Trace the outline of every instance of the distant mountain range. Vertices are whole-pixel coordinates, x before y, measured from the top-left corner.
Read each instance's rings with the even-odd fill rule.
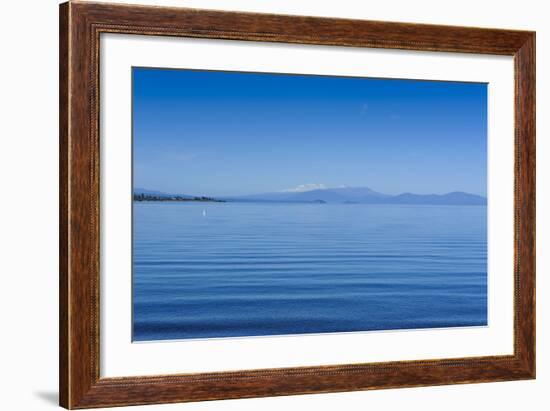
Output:
[[[314,203],[372,204],[405,204],[428,205],[486,205],[487,201],[485,197],[458,191],[442,194],[419,194],[405,193],[397,195],[390,195],[377,192],[367,187],[340,187],[338,188],[324,188],[298,192],[288,191],[239,196],[232,196],[216,197],[220,200],[246,202],[291,202]],[[157,191],[135,188],[133,194],[142,194],[158,196],[177,196],[185,198],[195,198],[200,196],[181,194],[170,194]]]

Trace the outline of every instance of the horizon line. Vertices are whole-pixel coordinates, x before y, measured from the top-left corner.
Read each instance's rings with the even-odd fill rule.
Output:
[[[319,188],[315,188],[308,190],[298,191],[284,190],[264,191],[255,193],[241,194],[236,194],[214,195],[202,193],[203,194],[192,194],[180,192],[167,191],[133,186],[132,191],[133,195],[136,190],[148,191],[158,193],[165,195],[179,196],[186,196],[199,197],[203,196],[215,198],[249,197],[270,194],[286,194],[290,195],[316,191],[321,191],[343,189],[367,189],[376,194],[380,194],[385,196],[392,197],[409,194],[413,195],[428,196],[432,195],[441,196],[457,193],[472,195],[487,199],[487,195],[485,195],[459,190],[446,191],[441,193],[429,192],[431,193],[417,193],[410,191],[401,191],[396,194],[389,194],[374,190],[367,186],[348,186],[342,185],[342,186]]]

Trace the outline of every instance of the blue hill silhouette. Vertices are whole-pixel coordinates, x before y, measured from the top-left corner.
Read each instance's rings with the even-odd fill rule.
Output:
[[[230,197],[226,197],[225,200],[242,201],[267,201],[290,202],[315,202],[338,203],[383,204],[405,204],[448,205],[484,205],[488,202],[485,197],[468,193],[455,191],[445,194],[421,194],[405,193],[397,195],[390,195],[377,192],[367,187],[343,187],[339,188],[318,189],[299,192],[280,192],[241,196]]]
[[[297,192],[293,191],[277,192],[239,196],[213,197],[221,200],[245,202],[303,202],[357,204],[405,204],[428,205],[487,205],[487,198],[478,195],[457,191],[444,194],[422,194],[404,193],[396,195],[390,195],[378,192],[366,187],[341,187],[335,188],[317,189]],[[199,197],[196,195],[174,194],[140,188],[134,188],[134,194],[144,194],[162,197],[178,196],[184,198]]]

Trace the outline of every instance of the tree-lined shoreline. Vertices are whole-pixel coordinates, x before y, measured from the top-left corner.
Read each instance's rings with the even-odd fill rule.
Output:
[[[457,191],[441,194],[416,194],[408,192],[393,195],[375,191],[367,187],[345,187],[323,188],[299,191],[290,190],[251,195],[213,197],[201,195],[202,196],[183,194],[165,193],[158,191],[139,189],[135,189],[134,196],[134,201],[175,201],[184,202],[188,201],[211,202],[273,202],[286,203],[347,204],[430,205],[487,205],[487,199],[483,196]]]
[[[182,202],[186,201],[205,202],[226,202],[223,200],[215,199],[210,197],[202,196],[189,197],[177,196],[166,196],[154,195],[141,193],[139,194],[134,194],[133,199],[135,201],[167,201]]]

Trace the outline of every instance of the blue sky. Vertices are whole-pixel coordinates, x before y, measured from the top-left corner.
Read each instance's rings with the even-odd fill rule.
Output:
[[[485,196],[487,180],[487,84],[296,75],[133,68],[133,126],[134,186],[164,192],[214,196],[251,194],[286,190],[305,184],[321,184],[327,187],[346,186],[364,186],[389,194],[408,192],[423,194],[462,191]]]

